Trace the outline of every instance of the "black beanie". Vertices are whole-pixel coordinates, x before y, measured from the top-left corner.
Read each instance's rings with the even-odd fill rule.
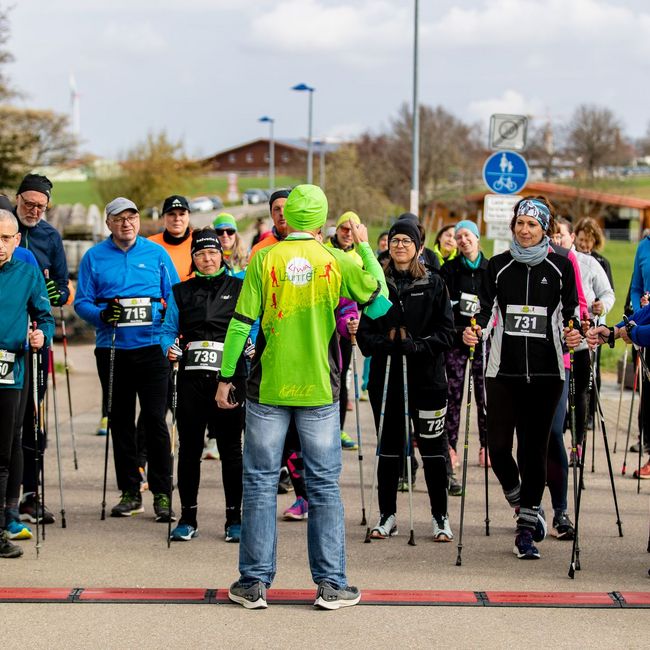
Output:
[[[392,226],[389,231],[388,236],[389,242],[397,234],[405,235],[411,238],[415,242],[416,252],[421,248],[421,239],[420,232],[417,225],[417,222],[410,218],[399,218]]]
[[[398,220],[409,220],[415,222],[416,224],[420,223],[418,218],[415,214],[408,212],[404,213],[402,213],[398,218]]]
[[[271,211],[273,206],[274,201],[280,198],[288,198],[289,194],[290,194],[290,190],[286,189],[281,189],[273,192],[270,197],[269,202],[269,207]]]
[[[191,255],[205,249],[214,249],[222,252],[222,247],[216,233],[213,229],[208,228],[192,231]]]
[[[53,186],[50,180],[46,176],[35,174],[27,174],[22,180],[16,194],[21,194],[26,191],[36,191],[42,193],[49,199],[51,198],[51,191]]]

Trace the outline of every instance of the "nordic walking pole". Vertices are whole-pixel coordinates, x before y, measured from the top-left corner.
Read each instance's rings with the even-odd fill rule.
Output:
[[[40,424],[41,442],[35,451],[39,455],[40,461],[41,499],[40,507],[41,509],[41,530],[43,541],[46,537],[44,510],[45,506],[45,480],[44,453],[48,428],[48,424],[46,419],[45,398],[39,398]],[[45,396],[47,396],[47,376],[48,370],[45,368],[46,360],[42,358],[39,364],[39,379],[38,384],[43,387]],[[46,425],[44,430],[43,426],[44,421]],[[38,504],[37,506],[37,514],[38,512]]]
[[[172,521],[173,483],[175,455],[175,451],[177,432],[177,420],[176,416],[177,406],[178,392],[177,388],[178,384],[178,369],[179,363],[177,359],[172,365],[172,398],[171,402],[172,420],[171,434],[170,457],[170,474],[169,478],[170,496],[170,511],[168,519],[167,540],[167,547],[170,548],[171,544],[171,525]],[[176,346],[180,342],[176,339]]]
[[[592,410],[592,437],[591,460],[591,472],[595,473],[595,445],[596,423],[596,409],[593,403],[595,401],[596,381],[596,371],[597,357],[595,351],[594,353],[590,352],[590,361],[591,397],[590,401]]]
[[[574,362],[574,347],[569,348],[570,369],[569,382],[569,404],[571,436],[572,454],[574,459],[573,468],[573,489],[575,518],[574,537],[572,547],[571,560],[568,575],[573,580],[575,571],[580,569],[579,524],[579,510],[580,494],[579,485],[581,481],[584,467],[584,458],[581,464],[580,479],[578,475],[577,438],[575,408],[575,385]],[[573,329],[573,320],[569,320],[569,330]]]
[[[619,533],[619,537],[623,537],[622,524],[620,517],[613,471],[606,428],[605,418],[603,409],[600,398],[599,392],[596,384],[594,382],[594,394],[596,411],[600,419],[600,427],[603,435],[603,439],[608,467],[609,474],[617,520],[616,521]]]
[[[38,398],[38,381],[39,367],[38,350],[32,346],[31,350],[32,356],[32,384],[34,412],[34,456],[36,480],[35,502],[36,504],[36,555],[38,560],[41,546],[40,542],[39,521],[39,504],[40,506],[39,493],[40,459],[38,452],[39,445],[40,421],[40,408]],[[37,330],[37,324],[35,320],[32,325],[32,331]]]
[[[359,411],[359,385],[357,359],[357,348],[356,335],[352,334],[350,335],[352,350],[353,377],[355,396],[355,412],[357,435],[359,470],[362,517],[360,525],[367,525],[365,506],[364,477],[363,468],[363,457],[361,429]]]
[[[109,445],[110,436],[112,433],[112,409],[113,389],[114,377],[115,355],[115,341],[117,324],[114,322],[112,331],[109,366],[109,378],[107,396],[107,431],[105,447],[103,481],[103,487],[101,509],[101,521],[105,520],[106,500],[107,480]]]
[[[415,546],[414,530],[413,523],[413,500],[412,471],[412,445],[410,431],[410,415],[408,395],[408,380],[406,355],[402,354],[403,386],[404,392],[405,414],[405,457],[407,461],[407,476],[408,486],[409,514],[410,536],[409,535],[408,545]],[[400,327],[400,336],[402,341],[405,340],[407,335],[405,327]]]
[[[622,403],[625,384],[626,373],[626,369],[628,357],[628,348],[625,344],[625,351],[623,359],[622,377],[620,390],[619,397],[619,402],[617,416],[616,428],[614,444],[613,449],[613,453],[616,454],[617,450],[617,442],[619,430]]]
[[[379,428],[378,426],[377,442],[374,465],[373,472],[373,476],[368,516],[369,521],[370,519],[372,506],[376,488],[376,480],[378,468],[378,462],[380,454],[384,420],[391,363],[391,354],[387,355],[385,374],[380,411]],[[368,525],[364,542],[371,543],[371,532],[370,525]],[[395,334],[395,329],[389,330],[389,340],[393,342]]]
[[[70,419],[70,429],[73,452],[74,466],[76,471],[78,469],[78,463],[76,441],[74,429],[73,414],[70,379],[70,371],[68,357],[68,343],[65,319],[64,316],[63,306],[60,306],[60,317],[62,332],[62,336],[64,355],[64,359],[66,379],[69,411]]]
[[[67,528],[65,512],[62,474],[59,432],[58,407],[57,400],[56,377],[54,362],[53,347],[51,346],[49,350],[49,362],[52,372],[52,388],[54,415],[55,439],[55,443],[57,459],[58,479],[60,496],[61,510],[61,528]]]
[[[467,369],[468,383],[466,413],[466,421],[463,451],[463,461],[462,484],[460,518],[459,536],[457,548],[458,548],[458,553],[456,561],[456,566],[462,566],[462,558],[461,558],[463,543],[462,545],[466,491],[467,468],[468,456],[469,435],[471,412],[472,386],[472,366],[474,358],[475,346],[470,346]],[[473,317],[470,322],[472,328],[476,326],[476,321]],[[487,465],[487,454],[486,456],[486,467]]]
[[[623,463],[621,472],[622,476],[626,474],[627,457],[629,448],[629,444],[633,417],[635,396],[637,391],[637,384],[640,374],[640,362],[637,354],[637,357],[633,386],[633,390],[630,407],[627,430]],[[639,391],[640,389],[640,383],[639,385]]]

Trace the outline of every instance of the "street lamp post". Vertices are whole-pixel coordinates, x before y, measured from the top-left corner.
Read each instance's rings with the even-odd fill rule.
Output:
[[[420,138],[419,117],[418,94],[418,34],[419,12],[419,1],[415,0],[414,23],[413,74],[413,106],[412,129],[412,180],[410,198],[410,211],[417,215],[419,211],[419,160]]]
[[[308,114],[308,141],[307,164],[307,183],[312,185],[313,179],[313,143],[312,139],[313,119],[313,95],[315,88],[303,83],[292,86],[292,90],[299,91],[306,91],[309,93]]]
[[[260,122],[269,124],[269,188],[272,192],[275,187],[275,153],[274,130],[274,119],[266,115],[257,120]]]

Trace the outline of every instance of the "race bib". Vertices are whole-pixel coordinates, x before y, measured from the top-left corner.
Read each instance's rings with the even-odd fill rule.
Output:
[[[418,411],[418,419],[419,437],[432,439],[441,436],[444,431],[447,408],[446,405],[443,409],[427,411],[421,410]]]
[[[153,323],[152,314],[152,303],[150,298],[128,298],[126,299],[120,299],[119,302],[124,308],[121,319],[117,324],[118,327],[125,327],[150,325]]]
[[[187,357],[185,366],[185,370],[198,370],[218,372],[221,368],[221,364],[224,344],[220,342],[208,341],[194,341],[189,343],[186,349]]]
[[[15,384],[14,372],[15,358],[15,353],[9,352],[5,350],[0,350],[0,384],[6,384],[11,385]]]
[[[505,333],[512,336],[522,336],[540,338],[546,338],[547,320],[547,308],[542,306],[520,305],[507,305],[505,321]]]
[[[479,309],[479,299],[477,295],[461,292],[459,303],[459,311],[461,315],[469,317],[473,317]]]

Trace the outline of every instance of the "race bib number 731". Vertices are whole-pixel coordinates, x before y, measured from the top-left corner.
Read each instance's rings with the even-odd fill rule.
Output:
[[[505,333],[512,336],[520,336],[542,338],[546,338],[547,318],[547,308],[543,306],[525,305],[507,305],[505,321]]]

